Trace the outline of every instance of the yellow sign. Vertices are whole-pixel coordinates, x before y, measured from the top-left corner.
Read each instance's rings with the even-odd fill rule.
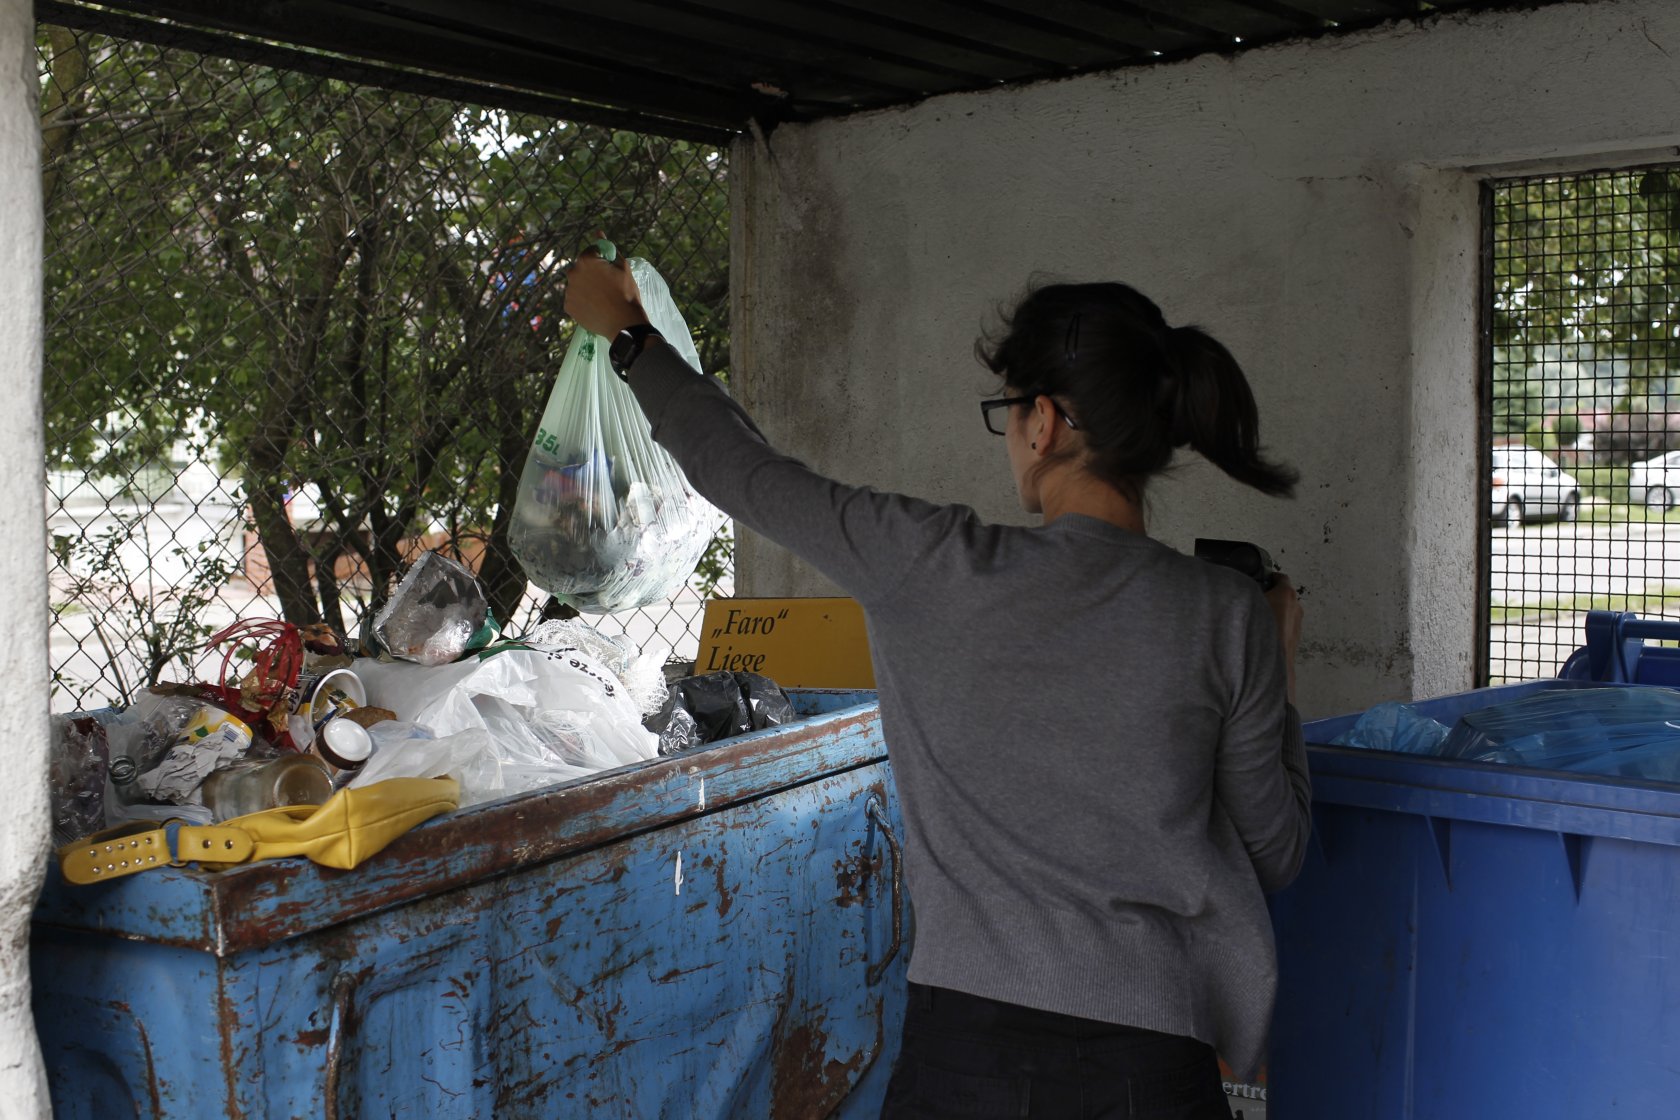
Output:
[[[772,599],[740,598],[710,600],[706,604],[699,652],[694,671],[699,674],[725,670],[761,673],[786,688],[875,688],[863,613],[855,599],[834,597]]]

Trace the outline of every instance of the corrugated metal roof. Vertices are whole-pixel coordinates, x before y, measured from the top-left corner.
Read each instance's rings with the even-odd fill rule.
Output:
[[[37,0],[37,18],[244,57],[267,57],[286,65],[495,103],[531,106],[575,119],[719,141],[758,122],[761,127],[913,102],[933,95],[1236,50],[1296,37],[1343,33],[1397,19],[1431,18],[1446,12],[1537,4],[1479,0],[950,0],[277,0],[101,0]]]

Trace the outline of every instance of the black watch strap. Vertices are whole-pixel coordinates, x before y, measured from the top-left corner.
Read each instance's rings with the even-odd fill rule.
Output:
[[[635,324],[624,329],[614,338],[609,347],[609,359],[613,368],[621,378],[627,379],[628,371],[642,351],[649,337],[661,337],[656,329],[648,324]]]

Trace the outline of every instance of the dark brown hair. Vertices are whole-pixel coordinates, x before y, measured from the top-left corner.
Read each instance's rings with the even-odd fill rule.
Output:
[[[1009,396],[1049,395],[1058,399],[1075,421],[1089,451],[1088,469],[1137,502],[1149,479],[1167,469],[1176,448],[1189,446],[1235,480],[1271,495],[1291,496],[1298,473],[1262,455],[1256,404],[1246,378],[1228,349],[1197,326],[1169,327],[1157,305],[1130,286],[1113,282],[1035,286],[1003,317],[1001,337],[984,336],[975,344],[979,360],[1003,379]]]

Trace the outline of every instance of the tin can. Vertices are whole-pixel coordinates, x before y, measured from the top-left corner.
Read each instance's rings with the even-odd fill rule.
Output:
[[[319,727],[311,751],[330,767],[341,772],[361,770],[373,752],[372,738],[365,728],[347,718],[338,717],[328,719]]]
[[[310,750],[321,728],[329,719],[366,704],[366,690],[358,676],[349,669],[337,668],[320,672],[305,671],[300,677],[297,689],[298,700],[288,718],[288,731],[293,744],[300,751]]]

